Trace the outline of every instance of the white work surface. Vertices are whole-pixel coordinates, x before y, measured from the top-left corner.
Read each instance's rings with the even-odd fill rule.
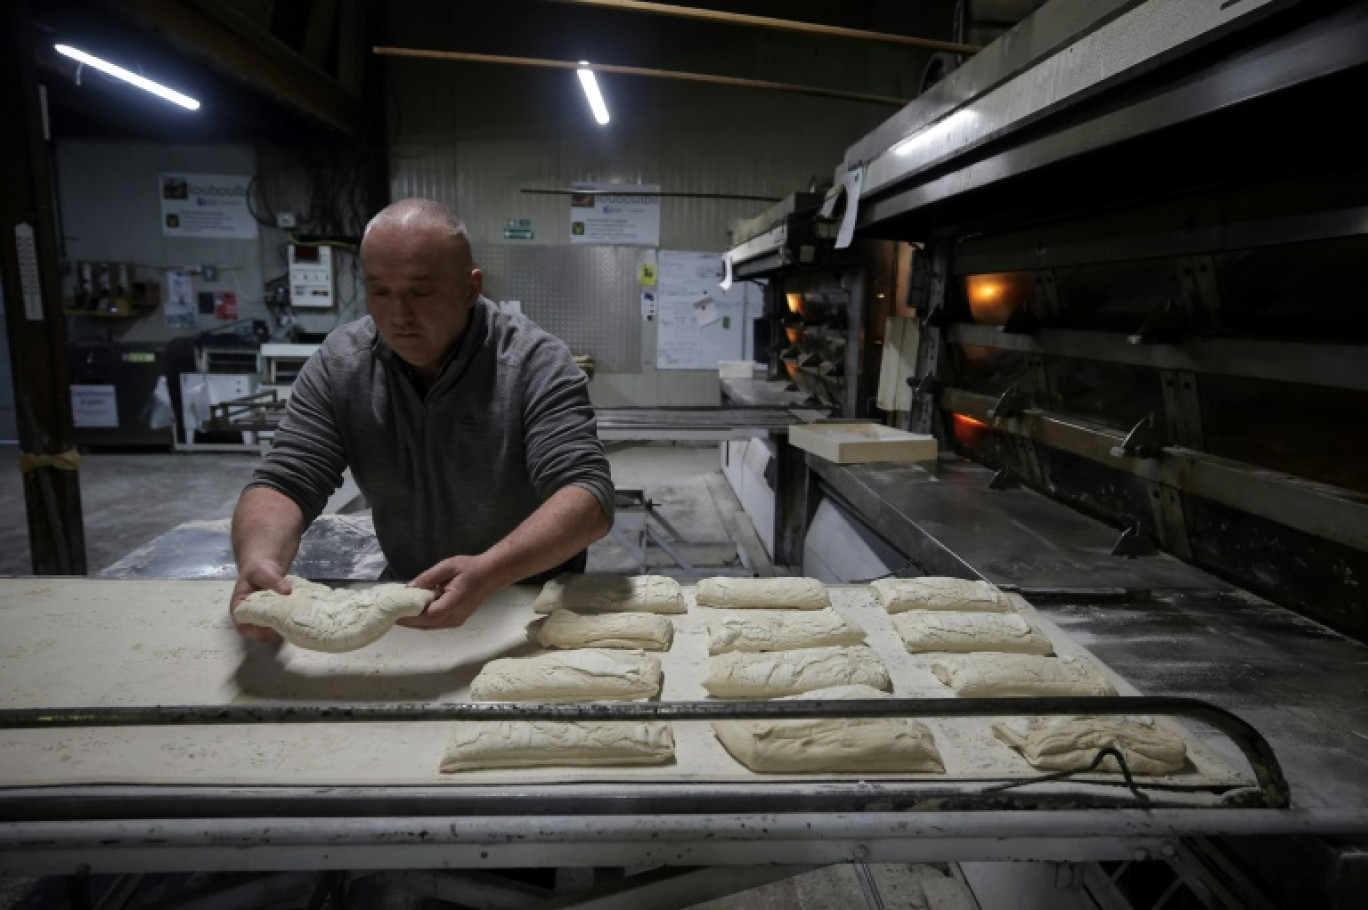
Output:
[[[379,641],[354,653],[332,654],[248,642],[235,633],[226,614],[231,581],[58,579],[0,579],[0,708],[243,704],[256,701],[355,703],[468,702],[469,683],[488,659],[537,653],[525,635],[536,587],[512,588],[493,598],[461,629],[427,632],[397,627]],[[1021,757],[991,735],[988,717],[927,720],[946,766],[946,775],[756,775],[732,759],[714,738],[707,721],[675,721],[676,763],[642,768],[537,768],[441,774],[438,768],[450,725],[439,722],[373,722],[0,730],[0,787],[101,784],[225,785],[396,785],[611,782],[922,779],[948,781],[1039,775]],[[830,586],[834,606],[867,632],[867,642],[886,663],[898,696],[944,698],[953,694],[929,672],[934,655],[906,653],[888,617],[863,585]],[[694,603],[694,587],[685,585],[688,613],[671,617],[676,633],[671,651],[660,654],[665,675],[661,702],[707,700],[701,681],[708,663],[706,613]],[[1218,788],[1251,783],[1248,773],[1238,774],[1189,731],[1184,730],[1194,770],[1165,779],[1168,783]],[[1060,654],[1088,653],[1018,597],[1019,610],[1049,636]],[[1103,667],[1122,695],[1139,693]]]

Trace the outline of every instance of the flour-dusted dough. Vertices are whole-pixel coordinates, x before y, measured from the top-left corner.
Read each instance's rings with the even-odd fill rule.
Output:
[[[1005,594],[990,583],[943,576],[924,576],[911,578],[893,578],[879,579],[868,583],[874,598],[889,613],[895,614],[911,610],[925,610],[1002,613],[1013,612],[1013,607]]]
[[[762,610],[710,611],[707,617],[710,654],[738,651],[752,652],[781,651],[824,646],[857,645],[865,641],[865,632],[832,608],[821,610]]]
[[[673,625],[669,619],[660,615],[648,613],[612,613],[584,615],[568,609],[561,609],[553,612],[544,619],[532,623],[528,630],[529,638],[544,647],[565,649],[589,647],[596,648],[632,648],[656,651],[668,650],[673,640]]]
[[[966,697],[1030,696],[1109,696],[1117,694],[1115,688],[1095,667],[1081,657],[1050,657],[1024,654],[970,653],[949,655],[934,660],[931,670],[936,677],[955,691],[956,695]]]
[[[1110,747],[1121,753],[1131,774],[1166,775],[1182,770],[1187,764],[1186,747],[1182,737],[1156,726],[1152,718],[1110,716],[1060,717],[1036,717],[993,723],[994,736],[1016,749],[1034,767],[1048,771],[1083,770],[1094,761],[1100,749]],[[1120,767],[1113,757],[1107,756],[1095,771],[1120,772]]]
[[[909,652],[1010,652],[1052,656],[1054,649],[1048,638],[1018,614],[974,613],[917,610],[897,614],[891,617],[894,627]]]
[[[888,691],[892,688],[888,671],[872,649],[864,646],[851,647],[826,647],[763,653],[730,652],[712,656],[703,685],[710,695],[717,697],[770,697],[787,695],[840,685],[861,684]]]
[[[541,614],[551,613],[560,609],[570,609],[585,612],[642,612],[664,614],[679,614],[687,611],[680,582],[667,576],[564,573],[544,584],[533,604],[534,611]]]
[[[552,652],[526,657],[495,659],[486,664],[471,682],[471,698],[475,701],[530,701],[556,703],[602,700],[607,701],[624,701],[656,697],[663,681],[659,658],[642,650],[584,649]]]
[[[944,773],[944,767],[930,730],[923,724],[910,718],[815,718],[811,719],[715,721],[712,725],[715,737],[734,758],[752,771],[763,773],[804,773],[827,772],[871,773]],[[783,699],[819,700],[888,698],[888,694],[867,685],[847,685],[819,689]]]
[[[761,578],[719,576],[701,579],[696,587],[696,601],[701,606],[728,608],[769,608],[811,610],[825,609],[831,606],[830,596],[824,584],[819,579],[803,577],[783,577]]]
[[[600,722],[582,721],[462,721],[455,724],[441,760],[440,770],[444,773],[481,769],[563,765],[567,766],[654,765],[671,761],[674,756],[674,739],[670,725],[659,722],[615,721]]]
[[[356,650],[372,643],[389,631],[397,619],[419,615],[436,596],[433,591],[392,583],[384,583],[361,589],[331,588],[294,575],[287,575],[292,591],[287,596],[267,589],[251,593],[234,609],[236,622],[266,627],[275,630],[288,642],[300,648],[335,653]]]

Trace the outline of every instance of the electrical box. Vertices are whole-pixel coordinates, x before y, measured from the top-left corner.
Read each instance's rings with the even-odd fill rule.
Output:
[[[294,309],[322,309],[334,307],[336,302],[335,275],[331,248],[323,245],[290,244],[288,248],[290,303]]]

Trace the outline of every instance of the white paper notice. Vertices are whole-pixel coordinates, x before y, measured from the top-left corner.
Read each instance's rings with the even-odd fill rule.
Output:
[[[578,244],[633,245],[655,247],[659,245],[660,227],[660,206],[659,185],[643,185],[573,182],[570,200],[570,243]]]
[[[73,424],[75,427],[104,428],[118,427],[116,387],[112,385],[70,385]]]
[[[719,361],[742,359],[749,322],[746,315],[748,282],[742,282],[724,291],[719,286],[722,268],[722,253],[663,250],[659,252],[656,363],[658,369],[698,369],[715,370]]]
[[[852,241],[857,217],[862,183],[863,167],[846,173],[841,180],[845,188],[846,202],[845,212],[840,225],[835,243],[835,249],[843,249],[849,247]]]
[[[166,274],[167,296],[163,307],[165,324],[169,327],[178,328],[193,328],[196,323],[196,307],[193,288],[193,279],[189,274],[173,271]]]
[[[247,193],[250,180],[249,176],[163,173],[158,176],[161,206],[162,234],[166,236],[214,239],[256,239],[257,223],[247,206]]]

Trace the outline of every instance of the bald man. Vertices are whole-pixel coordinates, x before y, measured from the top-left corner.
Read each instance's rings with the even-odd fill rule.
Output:
[[[335,329],[302,367],[273,443],[240,498],[232,519],[232,540],[239,573],[229,610],[256,589],[288,593],[287,574],[305,531],[350,470],[372,512],[377,538],[388,563],[386,577],[439,593],[423,614],[400,622],[423,629],[459,626],[493,593],[517,581],[539,582],[562,571],[583,571],[586,547],[609,531],[613,514],[613,485],[587,392],[588,381],[564,343],[521,316],[504,313],[485,297],[465,226],[450,210],[431,200],[406,199],[386,207],[365,227],[360,252],[369,316]],[[278,638],[272,630],[239,623],[241,634],[260,641]]]

